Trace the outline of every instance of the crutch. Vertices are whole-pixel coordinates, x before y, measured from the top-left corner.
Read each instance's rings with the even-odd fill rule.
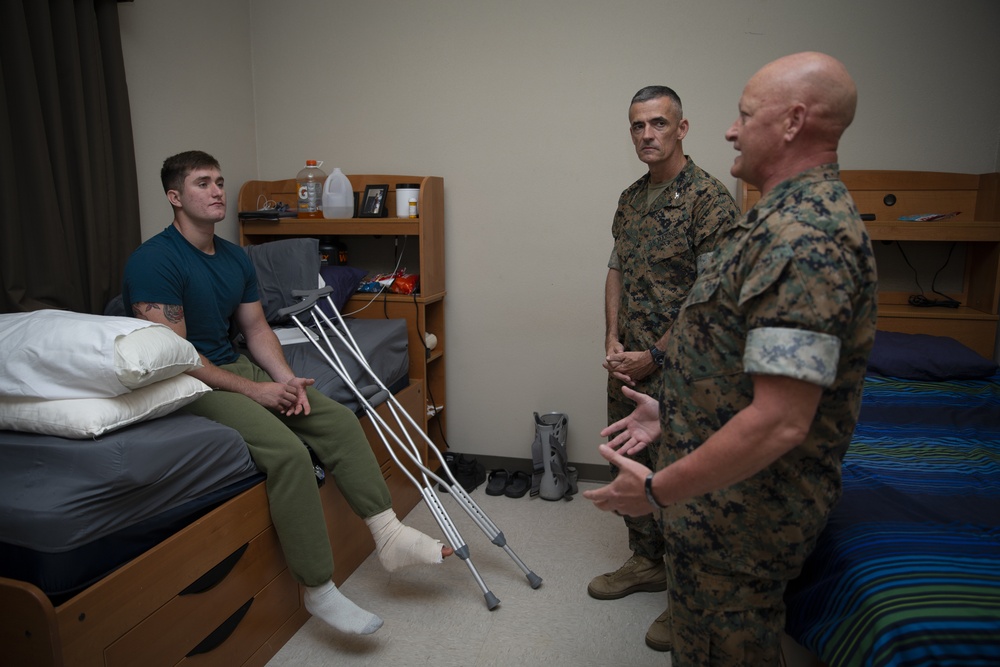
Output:
[[[521,569],[534,590],[541,585],[542,579],[528,568],[507,544],[505,536],[456,480],[439,450],[401,405],[371,368],[329,295],[333,291],[329,286],[314,290],[297,290],[292,292],[292,296],[302,301],[280,311],[280,315],[289,317],[341,377],[369,416],[376,432],[397,465],[417,488],[439,526],[459,557],[465,562],[484,595],[487,606],[491,611],[499,605],[499,600],[488,588],[472,562],[468,547],[438,497],[428,476],[450,490],[452,496],[494,544],[502,548]],[[376,391],[367,394],[356,386],[326,333],[332,330],[365,373],[373,379]],[[404,418],[437,456],[449,480],[444,480],[423,464],[417,447],[403,423]],[[403,452],[420,469],[421,481],[417,480],[399,458],[387,434]],[[385,402],[398,427],[398,432],[393,430],[373,406]],[[336,327],[319,306],[318,300],[324,297],[340,326]],[[310,310],[318,336],[305,326],[299,316]]]

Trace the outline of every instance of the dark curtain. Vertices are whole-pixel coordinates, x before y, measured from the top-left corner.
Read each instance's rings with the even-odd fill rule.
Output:
[[[0,25],[4,26],[0,43],[0,289],[0,313],[55,308],[100,314],[106,302],[119,292],[125,260],[141,239],[134,149],[116,0],[0,0]]]

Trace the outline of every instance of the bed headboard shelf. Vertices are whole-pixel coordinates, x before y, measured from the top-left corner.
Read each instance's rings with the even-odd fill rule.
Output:
[[[392,264],[383,264],[387,258],[393,258],[398,250],[397,237],[406,237],[412,252],[400,268],[419,275],[419,293],[415,295],[386,294],[378,295],[378,308],[367,308],[375,294],[354,294],[344,311],[360,318],[389,318],[406,320],[409,340],[409,373],[411,380],[424,382],[424,396],[436,406],[446,405],[445,357],[447,336],[445,328],[445,279],[443,177],[379,174],[348,174],[354,193],[360,197],[368,185],[385,184],[389,187],[385,204],[389,217],[380,218],[308,219],[288,218],[269,220],[240,217],[240,245],[258,244],[286,238],[334,236],[350,247],[351,265],[377,273],[392,270]],[[266,200],[288,204],[294,211],[297,206],[297,187],[294,179],[271,181],[249,180],[241,186],[238,197],[239,211],[254,211]],[[416,219],[395,217],[397,186],[401,183],[419,183],[418,214]],[[423,423],[424,430],[443,452],[447,446],[445,438],[447,415],[443,410],[432,410]],[[357,262],[359,239],[377,239],[368,247],[369,257],[383,263],[377,268]],[[424,354],[426,332],[433,333],[437,340],[436,346]]]
[[[870,170],[842,170],[841,175],[861,213],[875,216],[865,224],[873,241],[961,242],[966,244],[966,260],[962,292],[949,295],[963,304],[956,308],[927,308],[910,306],[908,300],[910,293],[879,291],[879,330],[951,336],[988,358],[994,358],[1000,298],[1000,173],[974,174],[934,172]],[[759,190],[739,180],[736,199],[744,213],[760,199]],[[959,212],[953,219],[920,222],[898,220],[903,216]]]

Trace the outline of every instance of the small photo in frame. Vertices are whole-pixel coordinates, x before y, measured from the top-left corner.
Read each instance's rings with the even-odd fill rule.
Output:
[[[359,217],[364,218],[378,218],[386,216],[386,204],[388,196],[388,184],[379,184],[377,185],[367,185],[361,198],[360,205]]]

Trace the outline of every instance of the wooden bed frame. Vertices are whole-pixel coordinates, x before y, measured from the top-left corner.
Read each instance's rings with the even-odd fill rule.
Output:
[[[310,616],[302,604],[300,588],[288,572],[270,518],[263,482],[230,500],[56,608],[38,588],[22,581],[0,578],[0,663],[12,665],[91,667],[129,665],[257,665],[264,665]],[[352,512],[330,476],[320,490],[335,561],[334,583],[341,584],[375,548],[365,523]],[[404,517],[420,499],[419,492],[398,468],[375,433],[368,417],[360,419],[388,484],[397,514]],[[414,382],[395,395],[405,410],[421,424],[425,404],[421,382]],[[377,409],[388,420],[387,405]]]
[[[990,360],[995,357],[1000,295],[1000,173],[976,174],[906,171],[841,170],[841,177],[855,201],[860,213],[875,216],[865,223],[873,241],[964,242],[967,246],[963,291],[948,295],[962,303],[958,308],[916,307],[908,304],[909,292],[879,291],[877,329],[907,333],[921,333],[953,337]],[[761,198],[758,189],[739,181],[736,200],[744,213]],[[899,221],[900,216],[957,212],[952,219],[929,222]]]

